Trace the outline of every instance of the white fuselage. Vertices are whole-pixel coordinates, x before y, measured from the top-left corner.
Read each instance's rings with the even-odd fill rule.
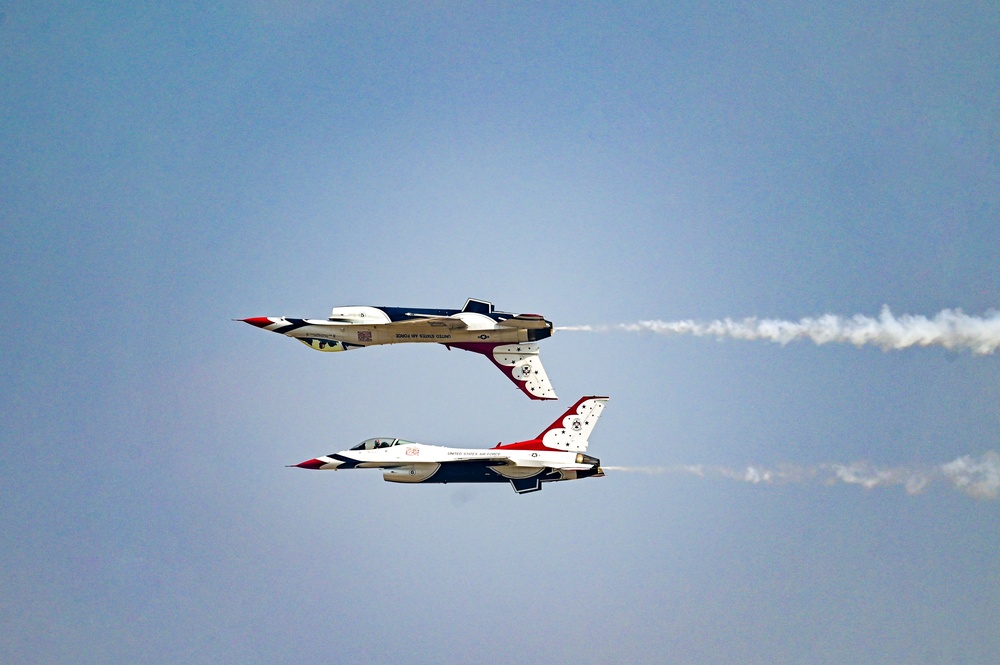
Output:
[[[478,317],[486,321],[475,321],[476,327],[452,328],[441,323],[414,321],[403,325],[372,321],[346,323],[338,321],[304,320],[305,324],[282,333],[317,348],[318,342],[325,341],[329,346],[318,350],[345,350],[352,347],[405,343],[429,343],[448,344],[476,342],[508,344],[524,343],[530,341],[527,329],[498,325],[487,317],[474,314],[462,314],[462,319]],[[279,319],[271,328],[280,331],[283,322],[287,324],[287,320]]]
[[[517,490],[520,482],[534,482],[533,488],[538,489],[537,481],[556,481],[603,475],[597,459],[578,452],[529,449],[462,449],[422,444],[392,439],[368,440],[393,443],[389,447],[367,450],[348,450],[320,457],[303,464],[316,469],[382,468],[385,481],[410,483],[487,482],[512,482]]]
[[[384,468],[402,464],[425,463],[445,464],[451,462],[480,461],[484,463],[508,461],[517,466],[531,468],[589,469],[592,465],[579,462],[580,454],[576,452],[549,450],[502,449],[465,449],[423,444],[412,442],[400,441],[396,445],[372,450],[347,450],[328,456],[321,456],[316,459],[323,461],[330,460],[321,468],[325,469],[350,468]]]

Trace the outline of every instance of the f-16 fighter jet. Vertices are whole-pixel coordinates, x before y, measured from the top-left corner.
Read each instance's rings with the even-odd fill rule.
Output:
[[[544,400],[557,398],[540,361],[536,341],[551,337],[553,324],[537,314],[516,314],[495,311],[491,302],[469,298],[462,310],[362,306],[334,307],[328,320],[279,317],[258,317],[239,320],[257,327],[289,336],[318,351],[334,352],[385,344],[429,342],[482,354],[487,357],[509,377],[519,389],[533,399]]]
[[[518,494],[541,490],[543,482],[559,481],[604,476],[599,459],[587,455],[588,439],[607,402],[607,397],[590,396],[582,398],[534,439],[508,444],[501,444],[489,449],[464,449],[422,444],[389,437],[367,439],[351,449],[308,460],[292,466],[307,469],[327,470],[332,469],[382,468],[385,481],[407,483],[485,483],[508,482]]]

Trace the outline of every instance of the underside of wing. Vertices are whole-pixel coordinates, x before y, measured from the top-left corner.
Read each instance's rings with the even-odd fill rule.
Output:
[[[593,463],[579,463],[572,461],[563,463],[550,460],[546,461],[531,458],[525,459],[516,459],[502,458],[493,467],[505,476],[510,471],[514,469],[523,470],[527,476],[528,470],[536,471],[540,469],[544,469],[570,471],[581,471],[593,469]]]
[[[497,461],[496,467],[502,465],[508,468],[512,468],[514,467],[528,469],[537,469],[552,466],[539,460],[527,459],[516,459],[503,458]]]
[[[541,461],[526,459],[517,460],[506,457],[490,457],[488,458],[475,458],[459,460],[450,460],[445,464],[452,465],[484,465],[489,467],[495,472],[505,477],[524,477],[534,475],[551,466]],[[568,465],[574,468],[574,465]]]
[[[463,330],[467,328],[467,324],[460,319],[451,317],[421,316],[423,317],[393,322],[385,325],[393,327],[405,327],[418,325],[445,328],[451,330]]]

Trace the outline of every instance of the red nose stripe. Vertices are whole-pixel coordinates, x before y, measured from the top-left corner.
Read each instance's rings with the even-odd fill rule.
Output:
[[[317,459],[311,459],[300,463],[295,466],[299,468],[310,469],[319,469],[327,463]]]
[[[269,318],[265,317],[254,317],[252,318],[242,319],[242,321],[254,326],[261,328],[265,327],[272,324],[272,322]]]

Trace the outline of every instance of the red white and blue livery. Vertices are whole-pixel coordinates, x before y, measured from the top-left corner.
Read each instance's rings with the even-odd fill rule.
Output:
[[[491,302],[469,298],[462,310],[359,306],[335,307],[327,320],[281,317],[258,317],[239,320],[260,328],[291,337],[318,351],[335,352],[386,344],[409,343],[436,343],[481,354],[487,357],[511,379],[515,385],[532,399],[545,400],[557,398],[538,356],[539,351],[536,342],[552,336],[553,324],[538,314],[517,314],[495,311]]]
[[[292,466],[305,469],[332,470],[367,468],[382,468],[384,481],[405,483],[509,483],[518,494],[542,490],[542,483],[604,476],[600,460],[587,454],[589,437],[607,402],[608,397],[590,396],[581,398],[560,417],[534,439],[508,444],[501,444],[489,449],[470,449],[428,445],[391,437],[383,437],[367,439],[351,449],[308,460]]]

